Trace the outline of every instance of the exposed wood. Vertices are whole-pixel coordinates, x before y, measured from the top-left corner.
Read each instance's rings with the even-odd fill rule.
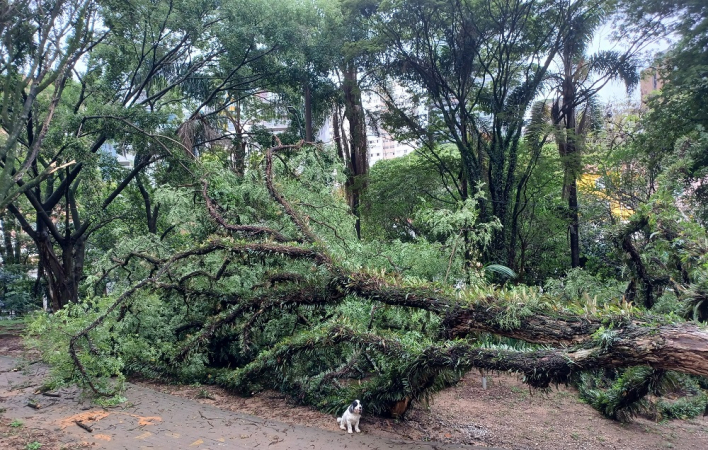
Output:
[[[93,428],[90,426],[79,420],[75,420],[76,425],[88,432],[91,433],[93,432]]]

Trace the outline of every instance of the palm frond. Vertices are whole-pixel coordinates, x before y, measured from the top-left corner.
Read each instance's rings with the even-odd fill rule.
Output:
[[[629,92],[639,84],[640,78],[636,61],[617,51],[601,51],[590,56],[588,63],[590,72],[600,76],[607,77],[614,80],[619,80],[623,82]]]
[[[525,133],[527,141],[534,145],[539,145],[545,136],[552,131],[551,122],[551,107],[547,100],[543,100],[532,103],[530,117]]]
[[[684,305],[683,310],[683,315],[686,319],[704,322],[708,321],[708,280],[705,276],[701,276],[696,282],[689,285],[681,292],[680,299]]]

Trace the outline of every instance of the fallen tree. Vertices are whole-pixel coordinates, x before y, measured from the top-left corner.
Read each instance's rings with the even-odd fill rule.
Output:
[[[210,184],[204,181],[198,191],[214,228],[207,242],[169,253],[163,248],[134,249],[109,256],[95,285],[122,278],[129,281],[117,294],[64,310],[43,324],[45,330],[54,330],[69,319],[75,324],[68,342],[69,359],[83,381],[96,393],[106,393],[102,380],[121,372],[174,377],[188,381],[215,382],[248,396],[261,389],[276,389],[327,411],[335,411],[355,396],[366,402],[371,412],[402,416],[411,404],[454,382],[471,369],[518,372],[531,387],[544,388],[571,380],[575,375],[592,370],[647,366],[655,370],[708,376],[708,331],[695,324],[653,317],[622,301],[590,311],[583,303],[565,303],[524,286],[508,289],[480,286],[461,290],[379,269],[355,267],[345,255],[350,248],[341,226],[324,222],[316,211],[336,206],[337,198],[328,199],[333,204],[314,205],[301,198],[295,203],[284,192],[309,181],[289,168],[286,154],[304,151],[302,143],[292,146],[279,145],[264,152],[262,188],[277,206],[255,224],[233,224],[225,217],[234,212],[210,197]],[[277,161],[283,184],[275,183]],[[56,345],[46,344],[45,352],[56,351]]]

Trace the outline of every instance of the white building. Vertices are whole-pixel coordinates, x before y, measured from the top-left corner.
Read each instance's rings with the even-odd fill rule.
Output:
[[[388,131],[382,128],[375,129],[368,125],[367,131],[369,166],[371,166],[380,160],[389,159],[405,156],[415,151],[417,145],[397,141],[390,135]],[[373,94],[367,94],[363,100],[364,106],[367,111],[376,112],[385,112],[386,106],[382,99],[377,95]],[[401,87],[394,87],[394,94],[399,101],[408,97]]]
[[[368,153],[369,166],[371,166],[380,160],[396,158],[407,155],[414,151],[415,147],[411,145],[396,141],[392,138],[388,132],[382,129],[377,131],[367,128]]]
[[[407,155],[413,152],[417,146],[411,144],[398,142],[384,129],[367,126],[367,143],[369,167],[380,160],[390,159]],[[289,120],[285,115],[281,118],[248,120],[245,128],[247,132],[255,126],[264,127],[274,134],[280,134],[288,128]],[[330,115],[318,130],[315,140],[327,144],[334,144],[333,121]],[[370,94],[364,96],[363,101],[365,110],[371,112],[381,111],[386,107],[378,96]],[[276,102],[275,94],[264,92],[257,96],[263,103]],[[348,122],[344,119],[343,127],[346,135],[349,131]]]

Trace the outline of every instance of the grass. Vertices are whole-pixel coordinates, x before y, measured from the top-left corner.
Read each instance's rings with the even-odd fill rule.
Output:
[[[200,389],[196,397],[199,399],[206,399],[215,400],[215,399],[211,393],[205,389]]]
[[[512,386],[510,391],[516,394],[520,394],[519,395],[523,401],[524,400],[528,399],[529,395],[529,394],[528,390],[516,386]]]
[[[16,331],[20,331],[26,326],[27,320],[25,316],[20,317],[12,319],[0,319],[0,332]]]

